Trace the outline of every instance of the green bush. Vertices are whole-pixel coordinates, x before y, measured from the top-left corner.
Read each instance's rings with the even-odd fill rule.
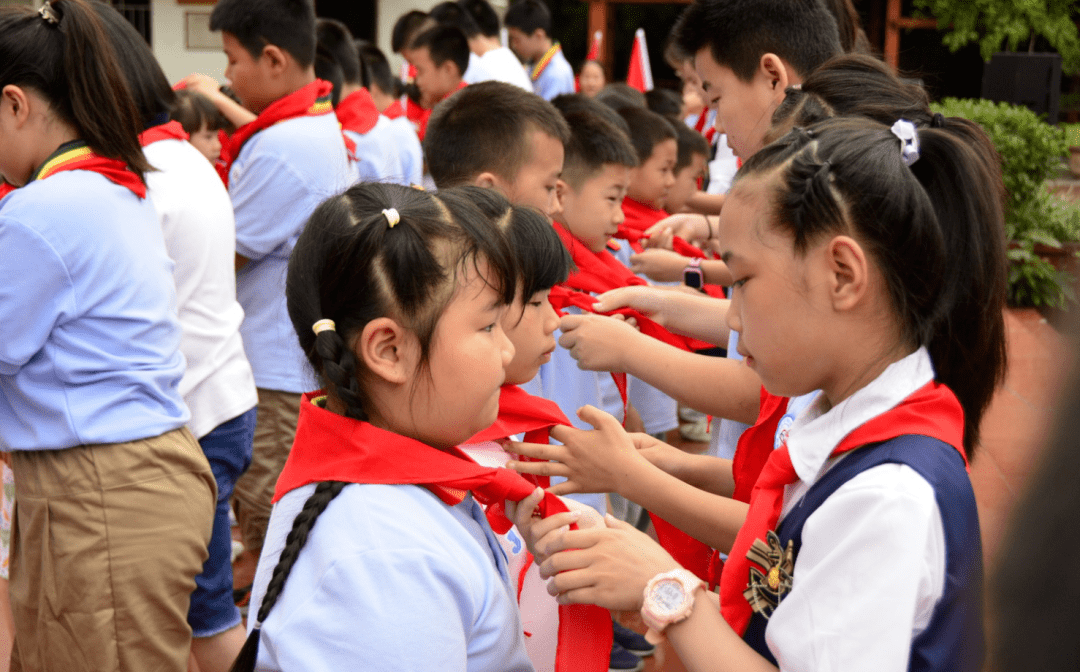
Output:
[[[1010,271],[1009,300],[1013,305],[1063,307],[1075,298],[1068,275],[1055,269],[1051,263],[1035,254],[1036,244],[1059,248],[1063,242],[1080,242],[1080,208],[1049,193],[1047,182],[1059,169],[1068,147],[1065,131],[1046,123],[1025,107],[987,101],[946,98],[932,107],[946,116],[964,117],[982,125],[1001,156],[1003,179],[1009,197],[1005,213],[1006,235],[1014,245],[1009,249]]]
[[[1065,135],[1066,143],[1070,146],[1080,147],[1080,124],[1073,123],[1075,124],[1061,124],[1060,127]]]

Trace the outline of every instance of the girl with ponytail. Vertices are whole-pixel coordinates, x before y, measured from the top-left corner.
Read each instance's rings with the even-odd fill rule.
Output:
[[[645,622],[668,637],[689,670],[850,669],[901,670],[979,670],[983,660],[979,518],[966,466],[977,445],[977,428],[1004,368],[1002,320],[1006,270],[1000,175],[983,131],[963,120],[934,118],[926,129],[901,119],[890,126],[863,119],[835,119],[793,130],[753,156],[742,168],[719,221],[723,253],[735,280],[726,323],[741,334],[739,349],[771,394],[789,397],[822,391],[795,420],[757,478],[746,517],[721,576],[719,605],[656,544],[637,531],[610,519],[607,529],[550,533],[532,546],[543,551],[541,570],[564,603],[586,602],[619,609],[640,608]]]
[[[190,415],[177,386],[184,372],[171,263],[144,178],[152,169],[140,148],[141,116],[96,12],[85,0],[51,0],[37,12],[23,7],[0,8],[0,175],[16,189],[0,202],[0,443],[11,454],[18,501],[11,562],[11,598],[16,627],[13,668],[69,670],[186,669],[192,635],[186,619],[190,595],[205,558],[214,506],[214,479],[204,455],[186,427]]]
[[[275,502],[254,583],[248,626],[251,632],[233,670],[530,670],[517,603],[517,584],[495,535],[511,529],[503,506],[520,500],[539,517],[568,509],[513,471],[481,466],[456,447],[496,421],[505,371],[515,352],[500,324],[516,294],[518,268],[505,236],[471,200],[448,190],[436,196],[396,184],[359,184],[320,205],[307,223],[290,258],[286,286],[288,310],[301,346],[325,389],[303,397],[295,441],[276,488]],[[566,619],[566,629],[584,632],[609,615],[591,606]],[[567,659],[559,669],[597,669]],[[607,647],[599,660],[606,670]]]

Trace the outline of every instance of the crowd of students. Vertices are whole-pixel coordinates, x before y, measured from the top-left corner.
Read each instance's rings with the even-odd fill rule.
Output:
[[[684,87],[645,94],[607,79],[594,60],[574,71],[563,55],[543,0],[516,0],[501,18],[486,0],[457,0],[400,16],[390,42],[411,69],[407,82],[394,76],[387,56],[302,0],[218,0],[210,28],[222,33],[228,86],[196,73],[171,86],[142,37],[110,6],[94,0],[48,0],[40,9],[0,8],[0,444],[13,475],[10,576],[11,670],[635,670],[665,637],[689,670],[978,670],[982,664],[982,564],[977,510],[966,468],[978,445],[979,422],[1004,372],[1005,250],[1000,167],[985,133],[969,121],[932,114],[926,92],[870,55],[849,1],[693,0],[675,26],[665,53]],[[232,517],[255,578],[234,595]],[[711,443],[706,454],[690,454],[663,442],[675,428]],[[613,622],[611,610],[641,610],[648,635]]]

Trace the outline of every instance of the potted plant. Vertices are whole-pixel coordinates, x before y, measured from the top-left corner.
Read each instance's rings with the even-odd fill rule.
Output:
[[[1046,123],[1025,107],[982,100],[946,99],[933,105],[935,110],[947,116],[964,117],[978,123],[986,130],[1002,159],[1003,180],[1008,194],[1005,216],[1006,232],[1010,242],[1008,253],[1010,263],[1009,300],[1012,306],[1064,308],[1075,302],[1076,274],[1080,269],[1077,253],[1080,248],[1080,207],[1049,192],[1048,181],[1059,169],[1067,150],[1064,131]]]

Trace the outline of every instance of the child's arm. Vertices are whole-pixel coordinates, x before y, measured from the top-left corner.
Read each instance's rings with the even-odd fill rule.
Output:
[[[194,73],[184,78],[182,82],[186,87],[206,96],[234,127],[238,128],[256,119],[256,115],[239,104],[221,92],[217,81],[205,75]]]
[[[509,443],[505,450],[542,460],[538,462],[510,461],[507,466],[523,473],[563,476],[569,480],[548,489],[556,495],[577,492],[615,492],[639,504],[709,546],[725,551],[729,549],[746,516],[747,505],[694,487],[652,465],[639,451],[632,435],[627,434],[613,416],[587,405],[579,411],[578,416],[598,429],[591,431],[578,430],[570,427],[553,427],[552,437],[565,445]],[[723,489],[734,489],[729,468],[725,478],[719,469]]]
[[[686,203],[686,207],[692,211],[706,214],[717,215],[721,212],[725,199],[725,195],[721,194],[713,194],[702,191],[697,191],[689,197]]]
[[[606,608],[630,611],[641,610],[645,585],[657,574],[679,568],[679,564],[648,536],[629,525],[607,516],[607,528],[575,531],[555,529],[537,542],[538,551],[546,558],[540,565],[541,576],[550,577],[549,591],[557,594],[559,603],[594,603]],[[778,669],[753,651],[728,625],[719,612],[717,602],[711,593],[697,590],[691,615],[684,621],[667,627],[663,633],[673,645],[686,668],[692,672],[774,672]]]
[[[643,273],[653,280],[659,282],[683,282],[683,270],[689,265],[691,259],[673,251],[664,249],[647,249],[640,253],[630,256],[630,270],[636,273]],[[730,286],[733,279],[729,270],[723,261],[711,259],[701,259],[700,266],[706,283],[724,286]]]
[[[633,286],[614,289],[599,295],[594,305],[597,312],[607,312],[626,307],[635,309],[672,332],[713,343],[726,344],[730,333],[726,323],[726,313],[730,302],[725,299],[718,299],[681,288]]]
[[[666,232],[692,242],[709,240],[715,237],[719,218],[695,213],[683,213],[670,216],[659,221],[645,231],[649,237],[644,244],[648,247],[651,240]]]

